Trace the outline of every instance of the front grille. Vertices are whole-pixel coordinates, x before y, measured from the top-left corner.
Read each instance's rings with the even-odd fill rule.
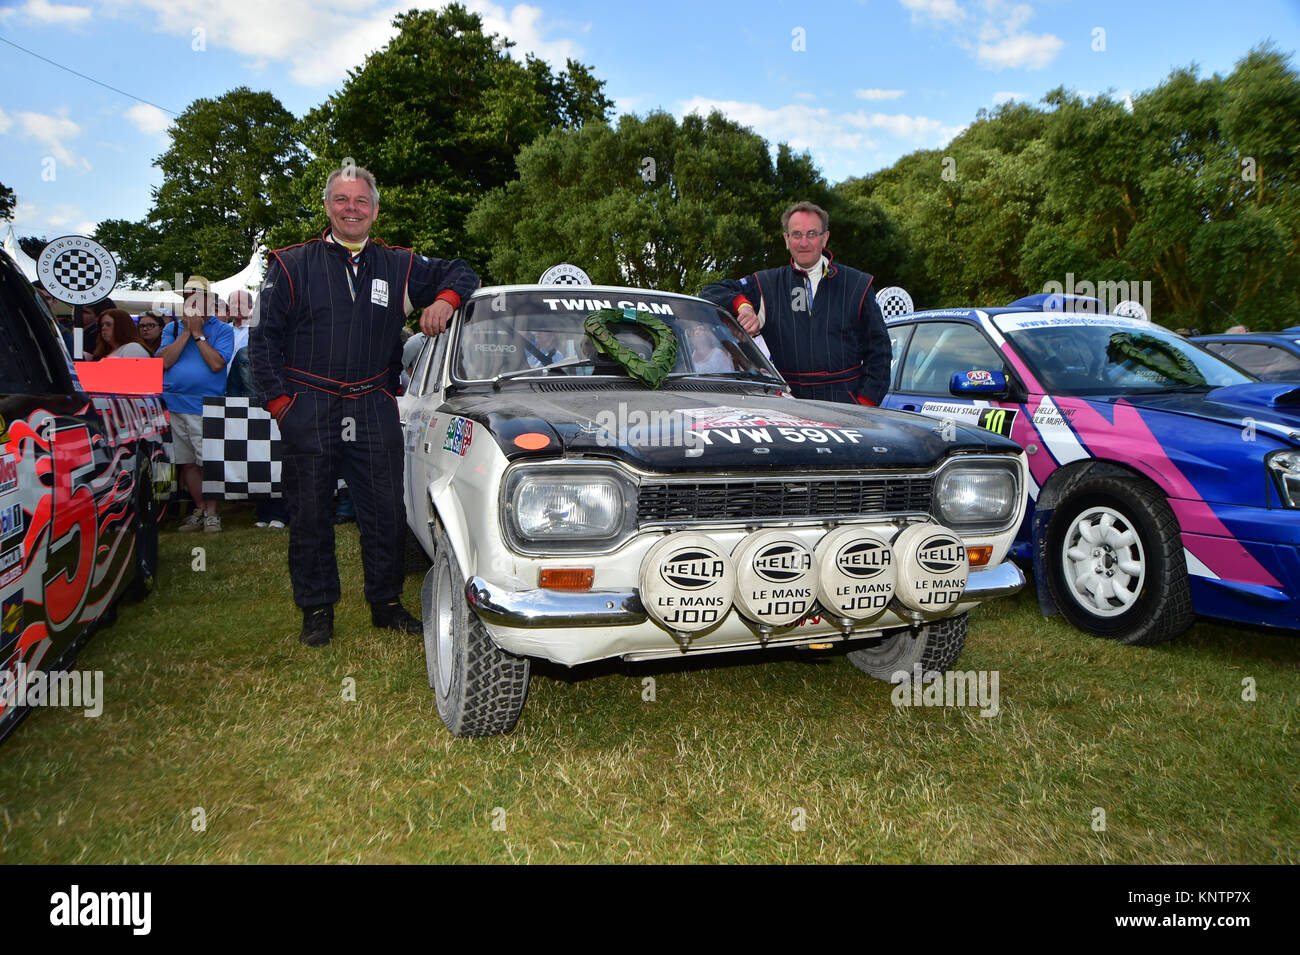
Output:
[[[927,477],[871,478],[795,479],[752,481],[679,481],[641,484],[638,497],[638,521],[642,524],[665,522],[736,521],[819,519],[931,512],[932,479]]]

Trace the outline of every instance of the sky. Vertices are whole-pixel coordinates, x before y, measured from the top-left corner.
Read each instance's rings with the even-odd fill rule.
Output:
[[[808,151],[829,182],[869,174],[918,149],[941,148],[985,110],[1013,98],[1033,103],[1059,85],[1088,96],[1111,92],[1118,100],[1157,86],[1174,69],[1195,65],[1203,76],[1228,73],[1251,48],[1269,41],[1300,66],[1300,0],[1123,0],[858,0],[810,2],[636,0],[617,6],[605,0],[546,0],[512,5],[466,0],[490,31],[515,41],[513,56],[532,52],[561,70],[567,57],[577,58],[603,80],[618,114],[662,109],[678,116],[716,108],[768,139]],[[196,98],[217,96],[238,86],[270,91],[300,117],[339,89],[347,74],[393,35],[392,16],[403,9],[444,4],[351,0],[0,0],[0,182],[16,191],[15,233],[49,238],[90,231],[105,218],[142,219],[161,177],[152,162],[168,147],[167,126]]]

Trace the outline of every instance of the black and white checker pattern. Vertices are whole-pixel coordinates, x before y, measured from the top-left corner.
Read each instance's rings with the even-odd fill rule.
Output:
[[[82,292],[98,284],[103,274],[102,266],[94,255],[84,249],[70,249],[56,256],[52,266],[56,279],[61,286],[72,291]]]
[[[914,309],[913,301],[908,293],[901,287],[892,286],[877,292],[876,299],[884,317],[888,318],[912,313]]]
[[[229,500],[280,497],[281,491],[280,434],[276,423],[266,410],[252,405],[248,397],[205,397],[202,422],[203,446],[203,495]]]

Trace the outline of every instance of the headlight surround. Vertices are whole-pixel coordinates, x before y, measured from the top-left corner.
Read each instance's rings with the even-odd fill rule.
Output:
[[[934,515],[938,522],[962,533],[996,533],[1011,527],[1020,518],[1022,501],[1021,472],[1015,461],[998,462],[986,458],[970,461],[957,460],[945,466],[935,478],[933,501]]]
[[[1266,466],[1275,483],[1283,506],[1289,508],[1300,508],[1300,450],[1285,450],[1273,452],[1266,457]]]
[[[531,552],[598,549],[618,543],[630,530],[630,524],[635,518],[636,486],[627,476],[607,467],[594,468],[520,468],[507,477],[502,500],[504,526],[511,541],[518,549]]]

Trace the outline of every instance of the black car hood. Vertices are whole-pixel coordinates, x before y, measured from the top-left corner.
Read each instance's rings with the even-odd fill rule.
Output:
[[[466,417],[489,433],[510,460],[525,455],[607,457],[650,472],[712,471],[735,468],[852,470],[930,467],[951,452],[1018,451],[1017,445],[990,432],[946,423],[904,412],[817,401],[804,401],[751,391],[701,391],[695,382],[688,391],[671,385],[657,391],[597,387],[595,382],[585,386],[513,387],[497,392],[463,392],[451,396],[440,411]]]

